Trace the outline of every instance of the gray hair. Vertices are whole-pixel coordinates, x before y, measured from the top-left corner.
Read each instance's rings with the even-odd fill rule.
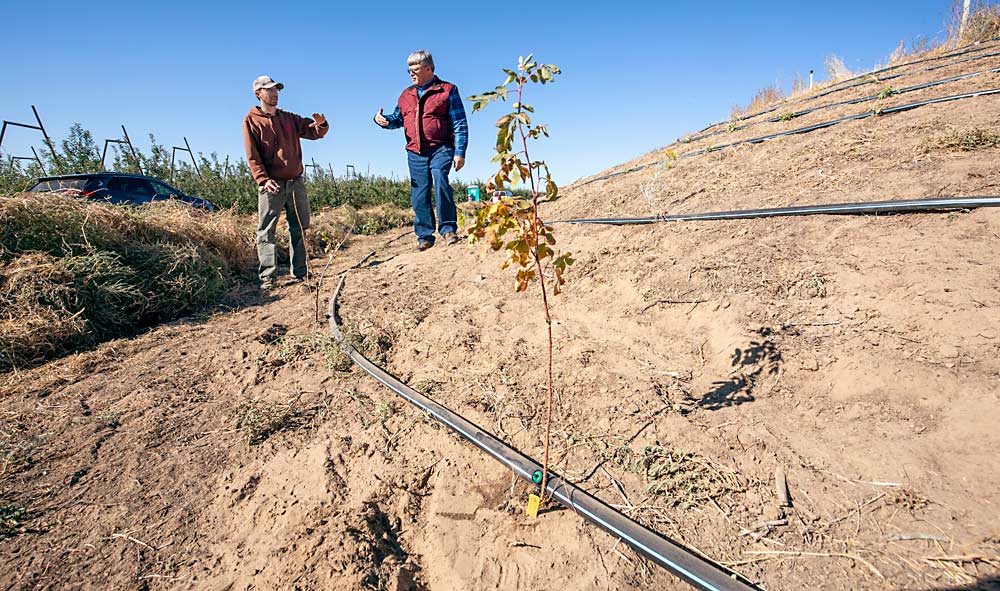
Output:
[[[433,72],[434,68],[435,70],[432,56],[430,52],[423,50],[417,50],[410,54],[407,59],[407,65],[412,66],[422,64],[429,66]]]

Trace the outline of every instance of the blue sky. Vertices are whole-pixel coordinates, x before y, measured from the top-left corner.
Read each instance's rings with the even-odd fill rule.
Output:
[[[746,105],[757,89],[776,83],[788,90],[796,73],[806,78],[812,68],[822,80],[824,58],[835,53],[852,69],[868,69],[885,60],[899,41],[941,35],[951,0],[886,0],[876,3],[848,0],[833,2],[644,2],[622,3],[538,2],[516,16],[511,2],[430,3],[206,2],[177,1],[156,3],[7,2],[0,10],[5,29],[0,50],[8,58],[0,107],[1,119],[32,123],[31,104],[36,105],[50,134],[60,140],[75,121],[92,131],[99,142],[120,136],[123,123],[135,143],[147,148],[150,132],[165,145],[183,145],[185,135],[195,151],[242,157],[241,121],[255,100],[249,87],[253,78],[265,73],[286,84],[279,106],[301,114],[324,112],[334,128],[325,140],[304,143],[305,156],[342,173],[347,163],[376,174],[406,176],[403,131],[383,131],[371,121],[379,106],[391,112],[400,91],[409,84],[404,59],[415,48],[433,52],[439,76],[458,85],[463,97],[491,89],[503,79],[500,67],[514,67],[518,56],[529,53],[564,70],[555,85],[530,88],[525,101],[537,107],[536,121],[548,123],[552,136],[533,149],[533,157],[546,159],[560,185],[627,160],[728,116],[733,103]],[[490,159],[495,138],[493,124],[502,112],[496,105],[473,115],[470,110],[470,149],[466,168],[456,176],[464,179],[485,178],[494,171]],[[21,156],[42,145],[38,132],[9,128],[2,151]]]

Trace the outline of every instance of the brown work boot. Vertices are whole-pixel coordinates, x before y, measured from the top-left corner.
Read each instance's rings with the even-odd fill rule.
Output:
[[[417,249],[422,252],[429,249],[434,245],[430,241],[420,240],[418,242]]]
[[[443,237],[447,245],[451,245],[456,243],[460,240],[455,232],[446,232]]]

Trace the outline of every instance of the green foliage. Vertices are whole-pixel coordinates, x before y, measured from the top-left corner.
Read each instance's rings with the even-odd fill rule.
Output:
[[[215,153],[207,155],[200,153],[192,160],[188,152],[178,152],[171,170],[171,151],[149,134],[150,148],[146,150],[136,147],[136,155],[126,146],[112,145],[106,164],[109,170],[137,174],[142,173],[161,179],[188,194],[208,199],[221,208],[231,209],[244,215],[257,212],[257,185],[244,158],[234,162]],[[100,150],[91,133],[76,122],[54,155],[46,146],[39,154],[42,165],[30,160],[23,164],[0,154],[0,195],[12,195],[25,191],[37,177],[101,171]],[[408,179],[398,179],[381,176],[355,176],[351,178],[336,178],[326,170],[309,168],[306,177],[307,190],[313,210],[324,206],[337,207],[345,205],[360,209],[389,203],[405,210],[410,208],[410,183]],[[451,183],[456,195],[465,195],[467,184],[456,181]],[[514,191],[526,196],[528,191]],[[472,184],[485,185],[481,180]]]
[[[891,86],[887,86],[882,90],[878,93],[877,98],[880,99],[884,99],[898,92]]]
[[[508,96],[513,96],[513,110],[498,119],[494,161],[500,168],[487,184],[488,191],[524,183],[530,185],[532,191],[531,200],[517,199],[506,199],[478,211],[470,233],[470,242],[486,241],[494,251],[505,250],[507,254],[503,269],[513,264],[517,267],[517,291],[524,291],[532,279],[537,278],[542,281],[543,298],[545,289],[542,271],[544,261],[550,258],[555,274],[554,293],[558,294],[565,281],[565,270],[574,262],[570,253],[558,254],[553,250],[556,240],[551,227],[544,224],[538,216],[537,206],[544,169],[544,195],[551,201],[558,197],[558,188],[546,163],[540,160],[531,160],[528,151],[528,139],[536,140],[549,134],[546,125],[532,123],[530,113],[534,113],[534,108],[523,101],[525,84],[544,84],[554,82],[554,76],[562,72],[555,65],[539,63],[530,55],[519,58],[516,70],[503,69],[507,79],[493,91],[469,97],[473,104],[473,112],[479,111],[491,102],[507,100]],[[520,140],[520,149],[514,149],[515,137]]]
[[[547,126],[539,124],[533,125],[529,113],[534,113],[534,108],[522,101],[523,87],[528,82],[544,84],[554,81],[554,76],[562,72],[553,64],[539,64],[530,56],[519,58],[517,70],[503,69],[508,78],[493,91],[469,97],[473,103],[473,112],[480,110],[493,101],[499,100],[506,101],[508,95],[515,92],[514,110],[500,118],[496,123],[497,131],[496,152],[491,161],[499,163],[500,169],[487,185],[487,191],[505,187],[508,183],[515,186],[523,181],[532,187],[533,199],[538,199],[535,177],[541,168],[545,168],[545,195],[551,201],[557,197],[558,189],[551,177],[547,164],[543,161],[530,161],[527,151],[527,138],[537,139],[543,135],[549,137]],[[513,146],[517,134],[522,141],[523,150],[515,152]],[[516,83],[516,90],[507,88]]]
[[[83,128],[81,124],[75,122],[71,127],[68,135],[61,143],[61,149],[56,157],[53,157],[50,151],[43,149],[43,153],[47,155],[49,164],[47,168],[49,175],[53,175],[77,173],[96,172],[101,170],[100,156],[101,152],[90,131]]]
[[[525,291],[533,278],[539,281],[548,334],[547,413],[541,488],[544,497],[546,491],[553,398],[552,375],[552,323],[548,305],[543,265],[549,261],[554,272],[553,294],[560,293],[567,269],[574,261],[570,253],[558,254],[553,248],[557,243],[552,228],[545,225],[538,215],[538,198],[543,193],[550,201],[557,198],[558,190],[545,161],[530,159],[528,141],[550,136],[546,126],[532,123],[531,114],[535,109],[524,102],[524,89],[527,84],[544,84],[554,82],[554,76],[561,73],[555,65],[537,63],[530,54],[519,59],[516,69],[503,69],[506,80],[492,91],[470,97],[474,113],[494,101],[506,101],[508,96],[513,96],[513,110],[497,120],[496,154],[491,161],[498,163],[499,169],[487,185],[488,190],[525,183],[531,187],[531,199],[505,198],[476,212],[475,224],[469,229],[470,243],[485,240],[493,251],[506,250],[507,257],[502,269],[514,265],[517,269],[517,291]],[[543,192],[539,191],[543,169],[545,183]],[[515,149],[515,138],[519,139],[519,149]]]
[[[525,291],[531,281],[537,277],[536,269],[540,268],[546,259],[551,259],[555,277],[552,293],[559,294],[565,282],[566,269],[575,262],[570,253],[556,254],[552,247],[556,242],[552,227],[545,225],[538,219],[533,205],[522,200],[504,199],[476,212],[475,224],[472,229],[470,239],[474,241],[485,240],[493,251],[505,250],[508,258],[502,265],[501,270],[513,265],[517,268],[517,291]]]
[[[24,522],[31,517],[29,513],[25,508],[8,503],[0,504],[0,539],[11,537],[22,531],[24,527]]]

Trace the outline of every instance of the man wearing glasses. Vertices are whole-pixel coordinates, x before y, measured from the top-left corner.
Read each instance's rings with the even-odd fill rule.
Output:
[[[447,244],[458,242],[456,205],[448,176],[452,167],[457,171],[464,167],[468,136],[468,124],[459,92],[455,85],[441,80],[436,76],[431,53],[422,50],[411,53],[407,60],[409,77],[414,84],[402,91],[393,114],[386,116],[380,108],[373,121],[384,129],[404,128],[408,164],[411,181],[411,202],[415,215],[414,230],[418,240],[418,250],[423,251],[433,246],[435,239],[435,203],[437,230]],[[434,189],[434,203],[430,194],[431,183]]]

